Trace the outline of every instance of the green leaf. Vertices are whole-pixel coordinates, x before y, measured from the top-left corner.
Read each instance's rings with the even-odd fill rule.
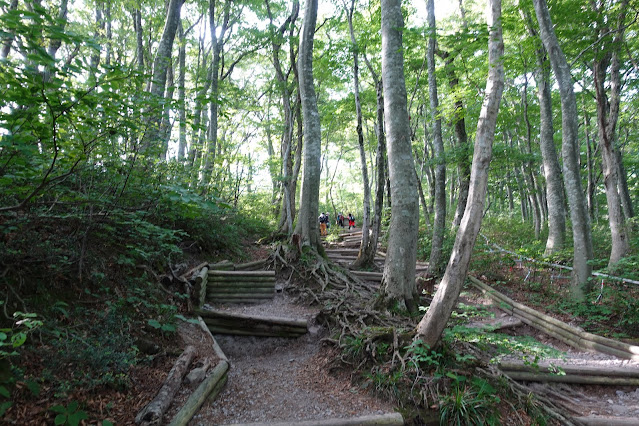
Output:
[[[78,426],[79,422],[83,420],[88,419],[88,417],[87,413],[81,410],[80,410],[68,416],[68,421],[69,425],[74,426]]]
[[[40,393],[40,385],[36,382],[32,380],[27,380],[26,382],[27,386],[33,395],[37,397]]]
[[[6,401],[0,404],[0,418],[2,418],[7,410],[12,406],[12,402],[10,401]]]
[[[67,418],[66,414],[58,414],[55,418],[55,422],[54,420],[55,425],[62,425],[66,423]]]
[[[50,406],[49,410],[58,413],[66,413],[66,408],[61,405],[55,405],[51,407]]]
[[[4,386],[0,386],[0,396],[2,396],[8,398],[10,397],[10,392]]]
[[[172,324],[165,324],[160,328],[165,332],[171,332],[171,333],[176,331],[176,326]]]
[[[156,320],[151,319],[146,322],[152,327],[158,329],[159,329],[163,326]]]
[[[16,348],[22,346],[26,341],[27,337],[26,333],[22,332],[21,332],[12,336],[11,341],[14,348]]]
[[[108,420],[103,420],[102,422],[102,426],[114,426],[114,424]]]
[[[78,401],[73,401],[68,405],[67,410],[67,412],[70,413],[75,412],[77,409],[79,404]]]

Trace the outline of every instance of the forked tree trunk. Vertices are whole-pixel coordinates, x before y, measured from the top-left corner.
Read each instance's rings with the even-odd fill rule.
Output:
[[[168,4],[166,20],[162,36],[157,48],[153,68],[150,92],[152,102],[149,114],[149,130],[145,138],[144,149],[149,150],[159,156],[163,153],[162,144],[162,130],[161,125],[164,112],[165,92],[168,70],[171,65],[171,55],[174,41],[180,19],[180,12],[183,4],[183,0],[171,0]]]
[[[616,127],[620,109],[620,102],[621,82],[619,52],[624,39],[624,23],[628,4],[628,0],[623,0],[619,6],[618,27],[610,44],[605,44],[595,50],[596,58],[593,65],[594,82],[597,104],[598,133],[599,145],[602,157],[602,164],[612,244],[608,267],[612,267],[627,254],[630,248],[629,241],[628,229],[622,208],[622,203],[619,191],[619,170],[618,157],[614,148]],[[606,91],[605,82],[607,73],[611,76],[609,85],[610,99]],[[609,30],[607,26],[603,26],[597,34],[606,39],[600,32]],[[599,51],[604,47],[611,49],[606,52]]]
[[[319,190],[321,174],[321,140],[320,119],[318,110],[313,78],[313,41],[317,16],[318,0],[308,0],[306,4],[302,30],[300,36],[298,65],[301,103],[303,118],[304,144],[304,164],[299,216],[295,232],[301,236],[302,245],[309,245],[313,248],[319,248],[321,243],[319,236],[317,220],[319,208]]]
[[[589,262],[593,257],[591,229],[586,207],[586,201],[582,190],[579,163],[578,117],[575,97],[570,69],[562,50],[555,35],[546,0],[533,0],[542,40],[549,55],[550,61],[560,90],[562,114],[562,148],[564,179],[569,204],[573,230],[573,242],[574,246],[572,284],[571,289],[573,300],[584,300],[592,268]]]
[[[434,9],[434,0],[427,0],[427,17],[429,33],[427,57],[428,79],[430,106],[432,118],[433,144],[434,150],[433,155],[436,162],[435,171],[435,210],[429,267],[429,273],[438,275],[440,271],[440,267],[445,231],[446,209],[446,166],[444,160],[444,147],[442,137],[441,121],[437,94],[438,96],[435,68],[436,24]]]
[[[428,346],[433,347],[437,344],[456,304],[465,280],[472,250],[481,224],[487,189],[488,170],[492,154],[492,149],[499,106],[504,86],[504,69],[501,59],[504,51],[501,22],[501,0],[490,0],[488,7],[488,23],[490,34],[488,46],[489,58],[489,70],[484,100],[481,110],[477,127],[471,174],[471,182],[468,201],[456,238],[452,253],[443,278],[427,312],[417,327],[417,334]]]
[[[401,32],[404,27],[401,5],[401,0],[381,0],[382,19],[382,78],[384,93],[384,107],[388,144],[388,163],[392,204],[388,246],[381,291],[380,303],[384,305],[394,305],[398,302],[411,311],[417,310],[414,300],[415,286],[415,274],[419,213],[416,180],[411,146],[410,127],[407,105],[407,95],[404,76],[404,67]]]

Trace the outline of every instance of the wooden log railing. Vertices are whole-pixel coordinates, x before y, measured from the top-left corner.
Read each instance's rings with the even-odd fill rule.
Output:
[[[594,351],[613,355],[619,358],[639,361],[639,346],[629,344],[589,333],[580,328],[574,327],[519,303],[513,300],[472,276],[468,276],[470,283],[498,303],[499,308],[517,317],[527,324],[580,350]]]

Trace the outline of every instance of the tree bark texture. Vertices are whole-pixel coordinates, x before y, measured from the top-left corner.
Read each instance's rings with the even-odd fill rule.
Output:
[[[428,345],[433,348],[439,340],[455,306],[465,280],[472,250],[481,224],[487,191],[488,170],[492,154],[492,148],[495,132],[497,116],[504,86],[504,71],[502,59],[504,49],[501,22],[501,0],[490,0],[488,6],[488,24],[490,31],[488,47],[489,57],[489,70],[484,99],[477,126],[471,174],[471,182],[466,209],[458,230],[452,253],[442,280],[427,312],[418,325],[416,334]]]
[[[188,372],[188,368],[197,351],[194,346],[187,346],[175,363],[154,399],[141,410],[137,415],[135,419],[135,424],[150,425],[158,425],[162,424],[162,419],[169,407],[181,385],[184,375]]]
[[[361,224],[362,236],[360,247],[360,253],[363,253],[369,245],[370,235],[369,236],[370,218],[370,203],[371,197],[368,170],[364,140],[362,112],[359,87],[359,55],[357,43],[353,27],[353,17],[355,0],[351,0],[351,4],[347,13],[353,57],[353,86],[355,100],[357,124],[356,129],[358,137],[358,145],[360,156],[362,175],[362,183],[364,191],[363,200],[363,212]]]
[[[392,200],[388,247],[381,290],[382,297],[389,304],[400,302],[410,310],[417,309],[414,302],[415,284],[415,270],[419,217],[419,208],[417,192],[417,185],[411,146],[410,126],[407,108],[407,95],[405,83],[402,38],[402,30],[404,26],[400,0],[381,0],[382,19],[382,77],[384,96],[385,123],[388,143],[388,160],[391,197]]]
[[[444,147],[442,138],[441,117],[439,108],[437,84],[435,72],[436,23],[434,7],[434,0],[427,0],[427,23],[429,32],[427,58],[428,82],[432,129],[433,145],[434,150],[433,155],[436,162],[435,171],[435,209],[429,266],[429,272],[437,276],[441,270],[442,253],[446,224],[446,165],[444,159]]]
[[[569,204],[573,231],[574,254],[573,258],[572,297],[576,300],[584,300],[587,289],[587,283],[592,271],[592,267],[588,262],[593,257],[591,228],[581,183],[579,159],[578,119],[576,102],[570,69],[562,50],[555,35],[546,0],[533,0],[536,14],[540,29],[541,39],[549,55],[550,61],[560,90],[562,114],[562,149],[564,181]]]
[[[186,129],[187,125],[186,116],[186,96],[185,91],[186,69],[186,41],[182,23],[180,22],[178,30],[179,44],[179,54],[178,58],[179,68],[178,82],[179,118],[179,137],[177,157],[179,162],[183,162],[185,158],[187,144],[186,137]]]
[[[217,150],[218,137],[217,133],[218,129],[219,93],[219,87],[220,61],[222,50],[224,45],[226,32],[228,28],[230,15],[231,0],[226,0],[224,4],[222,23],[216,22],[215,13],[215,5],[217,0],[210,0],[209,11],[209,24],[212,43],[212,57],[210,79],[210,86],[209,125],[208,140],[204,165],[202,173],[201,185],[205,188],[210,184],[212,174]],[[218,37],[218,26],[220,32]]]
[[[623,0],[619,6],[618,27],[612,40],[608,43],[603,43],[595,51],[596,57],[593,64],[593,73],[597,107],[598,135],[600,149],[602,157],[602,165],[608,212],[608,219],[611,232],[612,245],[608,267],[612,267],[627,254],[630,248],[629,241],[628,229],[622,207],[621,196],[619,192],[619,169],[618,158],[614,144],[616,137],[616,125],[619,117],[621,84],[619,52],[624,39],[624,23],[628,4],[628,0]],[[604,36],[600,33],[609,31],[608,25],[603,24],[596,33],[600,37]],[[605,82],[607,73],[610,77],[609,86],[610,98],[606,92]],[[600,51],[604,48],[609,48],[604,52]],[[603,14],[600,8],[599,13]]]
[[[565,219],[565,205],[563,180],[553,137],[554,132],[552,118],[552,103],[550,79],[550,69],[547,63],[546,52],[541,45],[537,50],[537,67],[534,74],[537,90],[537,95],[540,108],[540,148],[542,156],[544,175],[546,182],[546,194],[548,214],[548,235],[544,255],[548,256],[562,249],[564,245],[566,228]]]
[[[358,256],[354,263],[354,267],[367,267],[372,266],[376,255],[381,226],[383,210],[384,193],[386,178],[385,168],[386,160],[386,144],[384,128],[384,108],[383,85],[381,80],[364,54],[364,59],[375,82],[376,92],[376,118],[375,129],[377,140],[377,146],[375,163],[376,165],[376,187],[371,230],[371,235],[367,246],[359,250]]]
[[[150,92],[151,98],[151,104],[149,122],[149,128],[146,135],[144,149],[156,153],[161,153],[162,143],[161,139],[162,135],[161,128],[161,124],[163,117],[165,99],[164,98],[168,69],[171,65],[171,54],[175,37],[180,19],[180,11],[184,0],[170,0],[167,10],[167,15],[162,36],[157,48],[153,66]]]
[[[295,232],[301,236],[303,245],[309,245],[314,248],[319,248],[320,242],[317,219],[319,210],[319,190],[321,174],[321,128],[313,77],[313,42],[317,16],[318,0],[307,0],[302,29],[300,34],[298,67],[301,103],[303,119],[304,151],[304,164],[299,216]]]

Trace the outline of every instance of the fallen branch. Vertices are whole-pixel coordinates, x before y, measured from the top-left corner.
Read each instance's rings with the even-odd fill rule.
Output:
[[[225,360],[221,360],[206,379],[202,382],[171,421],[170,426],[182,426],[187,424],[207,399],[214,399],[222,389],[227,380],[227,372],[229,368],[229,363]]]
[[[162,419],[172,402],[179,388],[191,362],[196,352],[195,347],[188,345],[173,366],[159,391],[153,400],[142,409],[135,418],[135,423],[145,425],[158,425],[162,423]]]

